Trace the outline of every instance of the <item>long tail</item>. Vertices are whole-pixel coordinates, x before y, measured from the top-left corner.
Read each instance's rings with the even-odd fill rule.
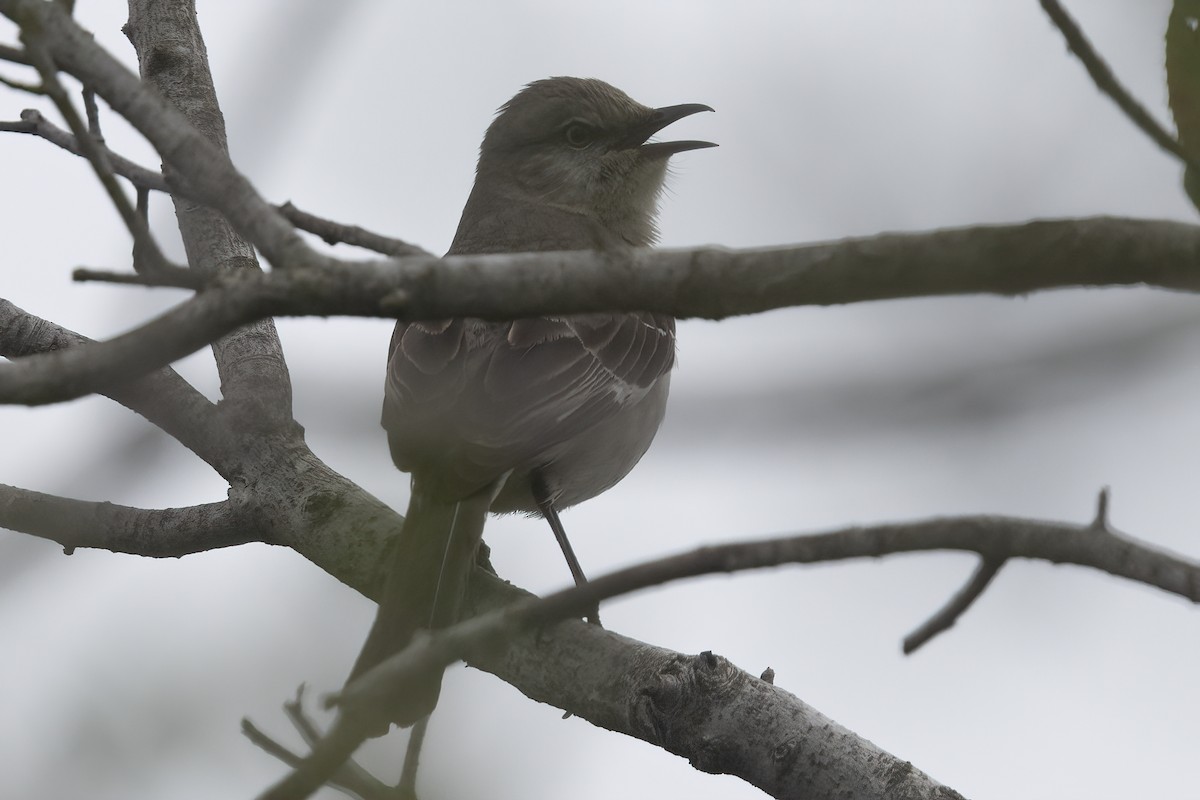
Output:
[[[494,491],[494,486],[458,502],[441,502],[423,491],[415,481],[402,532],[392,549],[387,577],[376,618],[348,679],[347,684],[406,646],[418,630],[447,627],[458,621],[467,584]],[[409,726],[433,711],[440,693],[441,677],[439,673],[414,683],[393,698],[383,713],[400,726]]]

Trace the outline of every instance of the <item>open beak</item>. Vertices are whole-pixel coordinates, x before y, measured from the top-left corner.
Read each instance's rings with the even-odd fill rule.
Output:
[[[667,126],[685,117],[704,111],[711,112],[715,110],[708,105],[692,103],[656,108],[648,119],[631,130],[621,141],[622,147],[633,148],[637,147],[645,157],[666,157],[681,152],[718,146],[713,142],[690,140],[646,143],[650,137]]]

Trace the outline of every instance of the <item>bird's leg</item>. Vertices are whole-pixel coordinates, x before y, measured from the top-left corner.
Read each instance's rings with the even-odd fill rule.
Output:
[[[545,480],[540,472],[534,472],[531,477],[531,486],[534,499],[544,517],[549,524],[559,545],[576,585],[581,586],[587,583],[587,579],[571,546],[557,512],[550,497],[550,492]],[[586,617],[589,623],[601,625],[597,605],[587,611]]]

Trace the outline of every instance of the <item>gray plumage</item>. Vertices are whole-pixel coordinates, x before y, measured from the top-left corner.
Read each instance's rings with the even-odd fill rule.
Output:
[[[413,478],[413,496],[376,621],[351,677],[405,646],[416,628],[437,628],[455,622],[486,512],[543,512],[557,520],[555,511],[594,497],[621,480],[646,452],[663,417],[675,351],[675,319],[663,314],[639,312],[548,317],[499,322],[462,318],[431,322],[398,322],[391,340],[382,419],[394,462]],[[655,216],[670,154],[712,145],[704,141],[645,143],[661,127],[708,106],[645,107],[601,80],[553,78],[532,83],[501,108],[483,139],[475,182],[448,254],[595,249],[610,251],[651,245],[656,239]],[[406,693],[384,715],[407,725],[433,708],[441,678]]]

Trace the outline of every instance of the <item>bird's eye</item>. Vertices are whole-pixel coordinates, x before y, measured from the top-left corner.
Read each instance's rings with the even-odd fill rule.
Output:
[[[566,126],[563,132],[563,136],[566,143],[572,148],[581,149],[587,147],[594,140],[594,130],[589,126],[580,122],[573,122]]]

